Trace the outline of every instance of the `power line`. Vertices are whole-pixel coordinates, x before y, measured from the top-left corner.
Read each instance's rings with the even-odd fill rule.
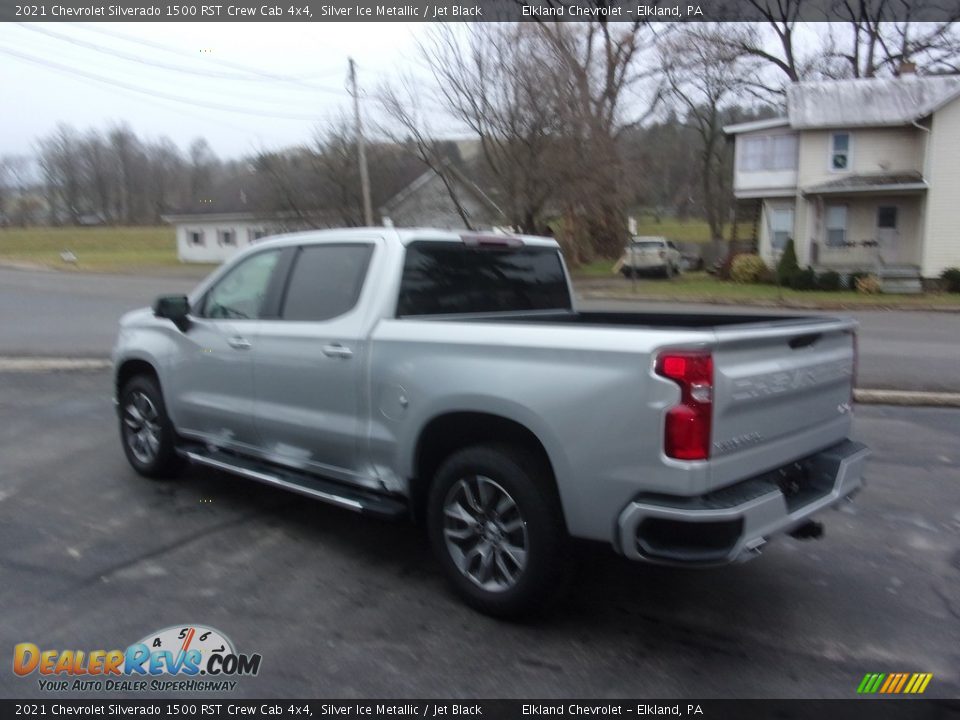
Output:
[[[214,78],[258,82],[264,82],[263,78],[237,74],[185,67],[147,59],[118,50],[110,49],[49,30],[20,22],[15,24],[26,30],[38,33],[81,47],[146,65],[188,74],[204,76]]]
[[[240,64],[212,57],[208,60],[220,65],[260,76],[266,79],[279,80],[299,85],[307,89],[330,93],[345,97],[352,97],[345,88],[341,89],[317,85],[297,77],[266,72]],[[93,27],[85,23],[76,23],[82,29],[180,56],[189,57],[193,56],[176,49],[144,39],[138,38],[114,31],[106,30],[100,27]],[[424,107],[453,117],[457,117],[448,109],[436,104],[428,103],[421,103]],[[381,98],[365,96],[361,94],[359,100],[364,101],[370,100],[382,106],[386,104]],[[322,74],[325,76],[331,76],[341,71],[331,70]]]
[[[298,77],[269,72],[235,63],[218,58],[212,57],[207,61],[257,76],[261,78],[295,84],[311,90],[331,93],[343,96],[350,96],[345,88],[334,88],[315,84]],[[185,57],[194,57],[194,56],[172,48],[151,41],[96,27],[83,23],[77,23],[82,29],[129,42]]]
[[[9,48],[0,47],[0,52],[20,59],[35,64],[59,71],[83,77],[104,84],[117,87],[151,97],[159,97],[176,102],[218,110],[272,118],[309,121],[316,121],[320,117],[316,115],[301,115],[289,113],[268,112],[252,109],[207,102],[170,94],[155,90],[149,90],[124,82],[31,56]]]

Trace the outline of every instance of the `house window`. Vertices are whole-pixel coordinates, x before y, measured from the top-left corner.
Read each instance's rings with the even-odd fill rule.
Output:
[[[230,228],[226,230],[218,230],[218,244],[221,246],[236,246],[236,232]]]
[[[204,234],[202,230],[187,230],[187,236],[188,244],[192,246],[204,246]]]
[[[826,207],[826,244],[830,247],[845,247],[847,243],[847,207],[840,205]]]
[[[793,134],[776,134],[778,135],[748,136],[743,138],[739,159],[739,170],[744,171],[768,171],[795,170],[797,166],[797,136]]]
[[[850,169],[850,161],[851,137],[849,133],[834,133],[831,137],[831,147],[830,168],[834,171],[845,171]]]
[[[252,228],[248,230],[249,234],[249,241],[251,244],[256,242],[264,238],[269,234],[267,230],[262,228]]]
[[[777,251],[782,251],[788,240],[793,234],[794,212],[793,208],[776,208],[771,211],[770,218],[770,240],[772,248]]]
[[[881,229],[896,229],[897,225],[897,206],[879,206],[877,213],[877,227]]]
[[[770,150],[772,164],[771,169],[776,170],[795,170],[797,166],[798,148],[797,135],[777,135],[771,137]]]

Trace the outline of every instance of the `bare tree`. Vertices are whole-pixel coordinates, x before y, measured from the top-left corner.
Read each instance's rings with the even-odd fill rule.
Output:
[[[660,45],[660,51],[670,97],[684,113],[688,124],[696,131],[699,141],[699,168],[702,187],[704,212],[713,240],[722,240],[726,211],[730,204],[728,151],[722,129],[724,108],[735,101],[754,74],[753,64],[748,61],[749,57],[726,42],[716,26],[704,24],[678,33]]]
[[[936,22],[919,22],[912,20],[931,8],[930,3],[905,0],[876,0],[870,3],[859,0],[837,0],[833,6],[833,13],[846,32],[831,31],[824,54],[833,63],[828,73],[831,77],[868,78],[885,75],[898,75],[905,63],[912,63],[922,72],[932,73],[953,72],[960,70],[960,35],[956,32],[955,23],[960,17],[960,7],[954,5],[949,18]]]
[[[182,190],[182,183],[186,176],[186,164],[180,151],[174,143],[167,138],[162,138],[156,143],[145,147],[148,165],[150,169],[148,189],[150,210],[149,222],[159,222],[162,214],[185,199]]]
[[[202,138],[196,138],[191,144],[188,151],[189,165],[189,188],[190,200],[192,204],[197,204],[212,190],[214,176],[218,166],[218,160],[206,140]]]
[[[545,80],[548,49],[540,32],[530,25],[472,24],[459,33],[451,26],[440,26],[420,48],[436,81],[440,100],[453,116],[465,124],[478,138],[487,175],[511,225],[529,233],[541,232],[545,226],[544,212],[547,202],[554,194],[557,183],[557,138],[561,129],[555,89]]]
[[[80,139],[76,131],[68,125],[60,124],[52,135],[39,141],[39,162],[45,181],[45,189],[52,222],[59,225],[65,218],[74,224],[79,223],[83,210],[83,186],[82,163],[80,155]]]
[[[408,145],[422,163],[438,176],[444,186],[459,217],[467,229],[474,229],[470,217],[462,200],[455,171],[450,164],[450,158],[443,150],[443,146],[431,129],[422,105],[422,97],[413,78],[406,77],[398,86],[384,85],[378,93],[379,100],[393,124],[381,124],[378,131],[396,143]]]
[[[35,221],[36,199],[28,194],[30,166],[30,159],[24,155],[8,154],[0,157],[0,221],[5,224],[13,224],[25,226]]]
[[[319,179],[319,183],[325,190],[329,198],[329,205],[337,210],[345,226],[361,226],[364,221],[363,200],[357,158],[358,154],[356,138],[351,123],[344,113],[335,122],[317,132],[315,142],[314,167]]]
[[[660,72],[655,62],[645,62],[645,49],[655,47],[656,29],[647,23],[613,24],[601,19],[582,25],[554,22],[538,23],[551,51],[550,74],[558,95],[556,106],[561,109],[562,136],[568,148],[564,156],[567,172],[561,175],[562,185],[568,192],[564,202],[568,219],[580,218],[595,253],[612,258],[620,253],[626,235],[624,166],[617,145],[618,138],[627,129],[638,126],[652,114],[661,97],[657,80]],[[595,0],[598,8],[606,7],[606,0]]]

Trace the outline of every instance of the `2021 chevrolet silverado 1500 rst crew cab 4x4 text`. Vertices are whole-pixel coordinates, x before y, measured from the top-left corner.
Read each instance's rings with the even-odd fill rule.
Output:
[[[187,460],[265,482],[364,513],[425,518],[431,542],[451,583],[472,605],[491,614],[510,615],[530,610],[549,595],[568,564],[563,545],[572,537],[605,542],[630,559],[685,565],[719,565],[755,554],[772,534],[811,530],[810,516],[858,490],[868,449],[849,439],[856,324],[835,318],[576,311],[559,246],[547,238],[378,228],[311,232],[281,237],[244,250],[187,296],[168,296],[123,317],[113,357],[122,444],[132,467],[148,477],[169,476]]]

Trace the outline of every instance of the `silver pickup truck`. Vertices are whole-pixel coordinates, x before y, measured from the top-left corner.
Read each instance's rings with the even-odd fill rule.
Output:
[[[187,461],[298,492],[364,514],[423,519],[443,569],[458,593],[479,610],[504,617],[528,612],[552,595],[570,565],[566,550],[570,537],[601,541],[631,559],[679,565],[718,565],[754,556],[774,534],[818,535],[811,516],[857,492],[868,449],[848,439],[856,356],[855,323],[833,318],[576,311],[559,246],[547,238],[377,228],[321,231],[285,236],[250,247],[211,275],[189,296],[168,296],[123,317],[114,353],[116,394],[123,448],[134,470],[147,477],[172,477]]]

